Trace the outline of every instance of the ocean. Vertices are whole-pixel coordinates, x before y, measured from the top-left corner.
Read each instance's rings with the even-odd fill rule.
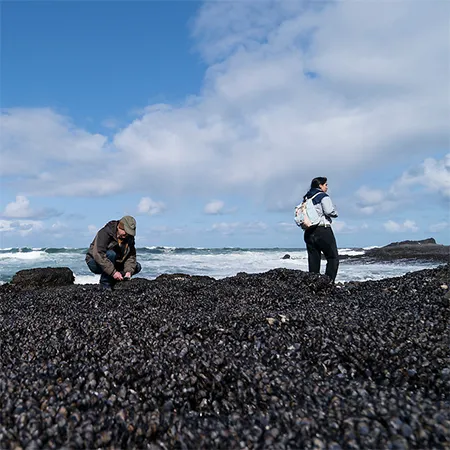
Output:
[[[277,268],[297,269],[304,271],[308,271],[307,254],[306,249],[296,248],[179,248],[172,247],[143,247],[137,249],[137,258],[143,269],[137,276],[142,278],[153,279],[162,274],[182,273],[192,275],[205,275],[218,279],[233,276],[240,272],[253,273],[261,273]],[[9,248],[0,250],[0,285],[9,282],[17,271],[25,269],[52,267],[68,267],[74,272],[76,284],[90,284],[98,282],[99,276],[91,273],[85,263],[86,248]],[[401,276],[406,273],[439,266],[436,262],[403,261],[385,262],[375,262],[358,258],[341,261],[336,282],[373,280]],[[368,248],[341,248],[338,254],[352,256],[363,255]],[[324,273],[326,261],[322,261],[321,273]],[[286,254],[290,255],[290,259],[282,259]]]

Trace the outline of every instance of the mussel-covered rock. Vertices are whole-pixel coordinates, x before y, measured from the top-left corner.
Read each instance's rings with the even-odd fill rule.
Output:
[[[59,286],[37,290],[21,290],[12,285],[0,285],[0,449],[88,448],[199,449],[224,448],[317,449],[448,448],[450,441],[450,367],[448,362],[449,322],[448,294],[449,270],[449,265],[413,273],[401,277],[369,282],[333,284],[324,276],[280,268],[263,274],[245,274],[216,281],[208,277],[164,276],[156,280],[133,279],[120,285],[113,291],[105,291],[94,285]]]
[[[28,289],[46,287],[68,286],[74,284],[75,277],[71,269],[67,267],[56,268],[49,267],[45,268],[39,268],[22,270],[16,273],[10,283],[21,288]]]

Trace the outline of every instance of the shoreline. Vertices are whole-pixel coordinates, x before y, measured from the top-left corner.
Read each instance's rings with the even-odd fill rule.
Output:
[[[337,283],[343,283],[373,281],[396,277],[426,269],[436,268],[447,263],[440,260],[432,260],[408,258],[389,259],[363,258],[356,258],[352,256],[340,258],[341,263],[339,267]],[[307,271],[307,261],[301,266],[297,266],[287,263],[286,259],[293,261],[299,260],[294,256],[287,259],[285,256],[278,259],[286,261],[266,270],[244,271],[249,274],[263,274],[271,270],[284,268],[290,270]],[[99,275],[73,272],[75,285],[84,285],[88,286],[98,284]],[[225,275],[199,275],[192,271],[188,271],[182,273],[187,276],[208,276],[213,279],[218,280],[235,276],[242,271],[237,270]],[[159,276],[164,276],[179,273],[174,266],[175,270],[168,272],[156,273],[149,276],[141,273],[134,278],[141,278],[150,281],[156,280]],[[365,278],[357,275],[350,277],[346,272],[353,272],[352,268],[356,264],[360,264],[362,268],[366,268],[367,273]],[[0,281],[0,286],[11,283],[16,274],[25,270],[30,270],[43,269],[44,266],[18,270],[7,279]],[[326,260],[323,258],[321,266],[321,274],[324,274],[325,270]],[[52,269],[60,267],[68,267],[62,264],[45,267],[48,269]]]
[[[389,244],[383,247],[360,249],[343,248],[339,258],[342,264],[338,274],[338,282],[344,282],[386,278],[397,275],[383,263],[398,263],[402,265],[411,266],[408,270],[398,271],[400,275],[409,271],[449,263],[450,259],[450,246],[436,244],[433,238],[422,241],[407,241]],[[184,251],[177,253],[168,252],[166,261],[164,252],[155,257],[141,255],[140,258],[147,264],[146,273],[141,275],[148,279],[154,279],[162,273],[172,273],[184,270],[191,275],[202,275],[202,273],[196,273],[196,267],[211,263],[215,270],[204,270],[203,275],[209,275],[219,279],[232,276],[243,270],[252,273],[261,273],[278,267],[282,267],[301,270],[307,270],[306,249],[294,249],[299,253],[292,255],[293,250],[277,248],[268,250],[270,255],[266,263],[262,260],[254,265],[252,259],[231,254],[211,254],[193,253],[183,257]],[[86,282],[77,282],[77,284],[89,284],[96,283],[96,277],[87,272],[82,253],[72,254],[64,252],[56,257],[47,257],[31,260],[29,266],[25,260],[16,262],[1,274],[0,285],[10,282],[17,271],[28,268],[36,268],[44,265],[56,267],[63,267],[74,264],[72,268],[78,279],[85,278]],[[379,264],[374,275],[352,277],[345,273],[346,267],[354,263],[365,265]],[[223,270],[218,265],[222,258],[231,270]],[[255,252],[265,249],[251,249]],[[55,253],[52,248],[49,254]],[[161,264],[162,270],[158,270]],[[414,265],[420,266],[415,269]]]

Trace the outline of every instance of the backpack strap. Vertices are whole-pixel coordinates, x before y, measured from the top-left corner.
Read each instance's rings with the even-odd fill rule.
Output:
[[[305,201],[308,200],[312,200],[317,196],[321,194],[323,194],[327,195],[327,194],[323,192],[319,192],[313,195],[313,196],[305,200]]]
[[[314,199],[317,195],[322,194],[323,194],[323,192],[319,192],[313,195],[313,196],[308,198],[304,197],[303,198],[302,202],[295,207],[296,208],[300,208],[304,202],[305,203],[307,200],[311,200]]]
[[[326,194],[323,192],[319,192],[315,194],[311,197],[309,198],[312,199],[314,198],[320,194]]]

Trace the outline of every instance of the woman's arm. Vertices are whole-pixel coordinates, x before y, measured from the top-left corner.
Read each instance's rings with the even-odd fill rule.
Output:
[[[321,200],[323,212],[325,216],[334,217],[338,217],[338,214],[329,196],[326,196]]]

